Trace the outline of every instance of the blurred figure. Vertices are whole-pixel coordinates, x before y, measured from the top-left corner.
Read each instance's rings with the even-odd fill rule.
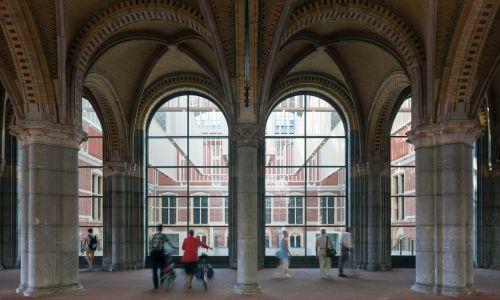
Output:
[[[98,242],[97,237],[94,233],[93,235],[93,230],[94,229],[90,228],[86,231],[88,231],[88,235],[84,238],[83,244],[83,248],[85,253],[85,258],[88,264],[89,264],[90,270],[93,270],[94,260],[94,255],[97,248]]]
[[[335,249],[331,241],[327,235],[324,227],[321,231],[321,236],[317,238],[315,247],[316,251],[316,256],[319,261],[320,271],[320,275],[322,279],[331,279],[330,273],[331,263],[331,258],[327,254],[327,249]]]
[[[287,230],[283,230],[283,237],[281,241],[280,242],[280,249],[277,254],[280,260],[280,263],[275,274],[275,276],[279,276],[283,278],[288,278],[290,277],[289,272],[289,258],[291,254],[289,250],[288,238],[289,234]]]
[[[351,236],[350,229],[351,228],[347,227],[345,232],[342,233],[341,240],[341,256],[340,254],[339,259],[338,270],[339,268],[338,276],[341,277],[346,277],[348,276],[344,274],[344,267],[348,267],[351,268],[350,252],[352,247],[351,240]]]
[[[198,248],[201,247],[212,250],[213,249],[203,242],[201,240],[198,235],[195,239],[194,232],[191,228],[189,231],[188,237],[185,238],[182,245],[182,248],[184,251],[181,261],[184,265],[186,276],[185,289],[187,290],[192,288],[192,282],[195,269],[198,263],[199,258],[198,253]]]
[[[160,224],[156,226],[157,231],[152,237],[150,243],[150,255],[152,264],[153,280],[154,289],[158,289],[159,284],[158,283],[158,270],[160,270],[160,278],[163,277],[163,270],[166,262],[165,247],[165,242],[169,245],[174,249],[179,249],[171,243],[166,234],[162,233],[163,226],[164,225]]]

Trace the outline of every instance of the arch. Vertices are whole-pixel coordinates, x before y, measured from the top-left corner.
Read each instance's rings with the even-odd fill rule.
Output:
[[[208,95],[214,101],[221,106],[229,122],[231,118],[225,113],[230,110],[221,105],[226,104],[218,99],[223,99],[223,92],[222,87],[207,77],[194,74],[181,74],[171,75],[167,74],[154,82],[146,89],[141,98],[134,109],[137,113],[134,117],[131,128],[131,130],[145,130],[146,128],[148,118],[155,107],[165,98],[180,92],[183,91],[193,91]]]
[[[298,92],[309,92],[319,94],[331,99],[335,99],[343,115],[345,116],[347,129],[355,130],[357,129],[361,130],[359,110],[346,87],[341,83],[330,77],[323,74],[298,73],[284,78],[273,90],[267,106],[264,111],[267,115],[271,111],[275,104],[287,95]],[[261,116],[261,119],[265,119],[265,116]]]
[[[142,21],[161,20],[168,21],[184,25],[198,34],[207,40],[210,40],[210,33],[203,23],[203,18],[200,13],[185,4],[169,0],[158,1],[156,0],[145,0],[141,2],[130,0],[115,5],[103,11],[85,26],[72,44],[69,52],[68,59],[69,63],[72,67],[70,76],[71,82],[70,92],[71,106],[73,110],[68,117],[72,118],[71,114],[79,115],[78,107],[72,107],[77,104],[81,94],[85,74],[93,58],[100,47],[111,37],[120,30],[128,25]]]
[[[31,11],[25,1],[8,1],[0,0],[0,7],[0,23],[12,57],[20,87],[20,93],[23,96],[17,99],[17,93],[11,88],[12,96],[16,106],[15,110],[18,117],[22,117],[29,118],[28,113],[32,114],[34,118],[40,118],[40,113],[42,118],[52,121],[58,120],[56,103],[57,99],[46,56],[40,54],[45,52],[39,39],[37,34],[33,30],[35,27],[34,21],[30,13]],[[23,103],[24,114],[20,113],[19,103]],[[30,112],[30,106],[37,106]]]
[[[413,97],[419,105],[415,106],[417,114],[420,119],[426,118],[425,102],[423,86],[423,73],[422,69],[426,60],[424,44],[421,41],[419,36],[407,22],[395,12],[378,3],[365,0],[319,0],[305,5],[297,9],[292,13],[290,25],[285,33],[282,37],[282,44],[298,32],[314,24],[325,21],[338,19],[355,22],[365,25],[374,30],[387,39],[404,61],[404,66],[411,79]]]
[[[96,73],[89,73],[85,80],[84,93],[91,95],[90,99],[96,110],[100,118],[103,126],[104,138],[104,159],[107,161],[122,161],[130,158],[130,142],[127,138],[127,134],[125,118],[121,109],[118,97],[112,85],[103,75]]]
[[[374,99],[370,112],[366,137],[367,143],[366,147],[367,157],[375,157],[380,158],[383,162],[387,159],[389,152],[387,141],[390,135],[390,129],[395,109],[398,109],[398,105],[401,99],[401,93],[409,87],[410,83],[406,74],[400,71],[396,71],[388,76],[381,85]]]
[[[485,50],[485,45],[488,34],[488,29],[494,22],[497,9],[499,5],[498,1],[492,0],[481,0],[468,4],[474,7],[463,8],[463,12],[469,12],[461,17],[463,20],[462,31],[455,35],[455,37],[450,48],[456,51],[449,56],[443,75],[442,84],[439,93],[441,101],[438,113],[438,115],[445,120],[454,118],[455,113],[464,114],[473,117],[473,110],[477,108],[478,104],[471,102],[475,100],[479,103],[480,99],[473,99],[474,88],[477,83],[477,78],[481,71],[480,68],[481,59],[487,59],[480,56]],[[496,50],[491,54],[498,58],[498,51]],[[459,47],[453,47],[453,45],[462,45]],[[480,97],[483,95],[476,95]]]

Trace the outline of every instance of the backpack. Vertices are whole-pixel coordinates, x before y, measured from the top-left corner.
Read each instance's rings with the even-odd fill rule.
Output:
[[[97,248],[97,237],[95,236],[88,235],[89,239],[88,245],[89,249],[90,249],[95,251]]]

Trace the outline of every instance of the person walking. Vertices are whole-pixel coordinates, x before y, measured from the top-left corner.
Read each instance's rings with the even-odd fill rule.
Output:
[[[316,257],[318,258],[319,262],[320,271],[320,275],[322,279],[331,279],[330,273],[331,263],[331,258],[327,254],[327,249],[334,249],[332,242],[327,235],[325,229],[321,229],[321,236],[316,239],[316,244],[315,248],[316,250]]]
[[[184,265],[186,276],[185,289],[187,290],[192,288],[192,282],[195,268],[196,268],[199,259],[198,254],[198,248],[201,247],[212,250],[212,248],[203,242],[198,238],[194,237],[194,230],[189,230],[188,237],[185,238],[182,245],[182,250],[184,250],[183,257],[182,255],[181,261]]]
[[[163,226],[164,225],[160,224],[156,226],[157,231],[152,237],[150,241],[150,254],[152,267],[153,277],[152,276],[153,281],[154,289],[158,289],[159,284],[158,283],[158,270],[160,270],[160,279],[163,275],[163,269],[165,265],[166,261],[166,257],[164,251],[165,243],[169,244],[169,246],[175,249],[178,249],[178,247],[175,247],[170,241],[166,234],[162,233]]]
[[[289,275],[289,258],[291,255],[289,248],[288,238],[289,234],[287,230],[283,230],[283,237],[281,241],[280,242],[280,249],[278,252],[278,256],[280,260],[280,263],[275,274],[275,276],[284,278],[288,278],[292,276]]]
[[[97,248],[98,242],[97,237],[94,233],[93,235],[93,230],[94,229],[90,228],[87,230],[88,234],[84,239],[83,244],[83,249],[85,253],[85,258],[89,266],[91,271],[93,270],[94,262],[94,255]]]
[[[350,260],[351,242],[351,238],[350,229],[351,228],[347,227],[345,232],[342,233],[341,240],[341,255],[339,256],[338,275],[340,277],[346,277],[348,276],[344,274],[344,269],[345,265],[350,266],[351,262]]]

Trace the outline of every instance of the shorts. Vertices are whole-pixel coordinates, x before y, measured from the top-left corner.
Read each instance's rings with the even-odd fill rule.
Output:
[[[184,263],[184,267],[185,273],[189,275],[193,275],[194,273],[194,271],[197,265],[197,262],[192,262],[188,263]]]
[[[94,252],[96,251],[89,248],[86,248],[85,251],[87,257],[92,257],[93,259],[94,255]]]

